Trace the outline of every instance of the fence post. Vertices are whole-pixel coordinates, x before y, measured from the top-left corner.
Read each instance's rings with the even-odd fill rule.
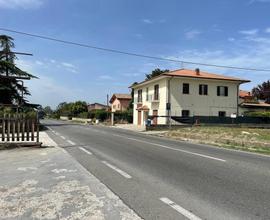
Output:
[[[2,141],[5,141],[5,114],[2,120]]]
[[[24,136],[25,138],[25,120],[23,116],[22,117],[22,138],[21,138],[23,142],[25,140]]]
[[[16,119],[17,117],[17,141],[20,141],[20,122],[21,118],[20,120],[20,115],[17,115]]]
[[[10,114],[8,115],[7,126],[7,141],[10,141]]]
[[[29,131],[30,133],[29,129],[30,131],[29,126],[29,119],[26,119],[26,140],[29,141]]]
[[[35,120],[31,119],[31,141],[34,141],[34,137],[35,127]]]
[[[38,114],[37,112],[36,121],[37,129],[37,133],[36,142],[39,142],[39,121]]]
[[[12,118],[12,141],[15,141],[15,131],[16,133],[15,128],[15,119],[16,118]],[[14,115],[12,116],[14,117]]]

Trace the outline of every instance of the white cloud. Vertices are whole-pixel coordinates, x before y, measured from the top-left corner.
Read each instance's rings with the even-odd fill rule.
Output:
[[[270,27],[268,28],[266,28],[265,31],[266,33],[270,33]]]
[[[45,64],[41,61],[37,60],[34,62],[38,65],[42,65],[41,66]]]
[[[243,30],[239,31],[240,34],[247,35],[256,35],[258,33],[258,29],[252,29],[248,30]]]
[[[270,0],[250,0],[249,3],[249,4],[258,3],[269,3],[270,1]]]
[[[75,68],[75,66],[73,64],[65,62],[60,63],[65,67],[70,68]]]
[[[166,58],[189,61],[200,63],[214,64],[219,65],[241,67],[262,69],[266,69],[270,70],[270,65],[269,61],[270,53],[270,38],[265,38],[256,35],[252,36],[245,37],[240,40],[235,39],[234,46],[232,49],[228,50],[227,48],[223,50],[185,50],[180,52],[176,55],[167,57]],[[251,83],[243,84],[243,88],[250,89],[260,83],[264,81],[269,79],[269,72],[250,71],[233,69],[228,69],[220,68],[188,64],[184,64],[183,68],[194,69],[198,67],[203,71],[207,71],[215,73],[219,73],[233,76],[251,80]],[[177,69],[181,68],[181,63],[178,63],[165,67],[171,69]]]
[[[61,62],[58,66],[59,68],[63,68],[63,67],[68,71],[74,73],[78,73],[76,66],[71,63],[63,62]]]
[[[39,8],[43,5],[44,1],[45,0],[0,0],[0,8],[13,9],[35,9]]]
[[[231,37],[227,39],[229,40],[227,41],[234,42],[235,40],[235,38]]]
[[[153,24],[153,21],[149,19],[142,19],[142,22],[148,24]]]
[[[30,93],[33,95],[27,97],[31,103],[36,103],[41,104],[44,106],[49,105],[55,107],[59,103],[65,101],[71,101],[79,99],[84,96],[84,91],[80,87],[78,88],[66,85],[65,86],[64,80],[60,81],[56,80],[49,76],[51,73],[50,69],[44,69],[44,66],[39,65],[36,61],[26,60],[21,59],[16,61],[18,67],[38,77],[40,79],[33,79],[29,81],[25,81],[25,86],[29,87]],[[51,66],[46,66],[55,70],[55,65]]]
[[[102,80],[111,80],[114,78],[112,76],[108,75],[103,75],[99,76],[99,79]]]
[[[185,31],[185,35],[186,39],[193,39],[200,35],[201,33],[201,31],[195,30],[191,30],[186,32]]]

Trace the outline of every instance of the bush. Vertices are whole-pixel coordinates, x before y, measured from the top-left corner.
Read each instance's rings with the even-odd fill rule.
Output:
[[[105,110],[95,110],[95,118],[100,120],[103,121],[107,119],[107,115],[109,115],[107,111]]]
[[[120,112],[115,112],[114,116],[114,120],[117,122],[121,122],[126,121],[124,122],[132,123],[133,121],[133,111],[131,110],[126,110],[128,111]]]
[[[254,111],[252,112],[245,112],[244,114],[245,116],[256,117],[270,117],[270,111]]]
[[[83,112],[77,115],[78,118],[82,118],[86,119],[89,118],[89,113],[87,112]]]

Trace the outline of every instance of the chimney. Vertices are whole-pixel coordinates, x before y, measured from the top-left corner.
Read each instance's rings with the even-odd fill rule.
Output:
[[[198,68],[195,69],[196,75],[200,75],[200,69]]]

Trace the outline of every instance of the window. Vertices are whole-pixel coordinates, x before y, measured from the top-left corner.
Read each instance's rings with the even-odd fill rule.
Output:
[[[201,84],[199,86],[199,94],[202,95],[208,95],[208,86],[209,85]]]
[[[138,103],[141,103],[142,101],[142,89],[138,90]]]
[[[218,113],[219,117],[226,117],[226,112],[224,111],[219,111]]]
[[[187,83],[183,83],[183,89],[182,93],[185,94],[189,94],[189,84]]]
[[[149,99],[149,97],[148,90],[149,90],[147,86],[146,91],[146,101],[150,100]]]
[[[217,86],[217,96],[228,96],[228,87],[226,86]]]
[[[189,117],[190,113],[190,111],[188,110],[182,110],[182,117]]]
[[[158,84],[154,86],[154,100],[159,100],[159,85]]]

